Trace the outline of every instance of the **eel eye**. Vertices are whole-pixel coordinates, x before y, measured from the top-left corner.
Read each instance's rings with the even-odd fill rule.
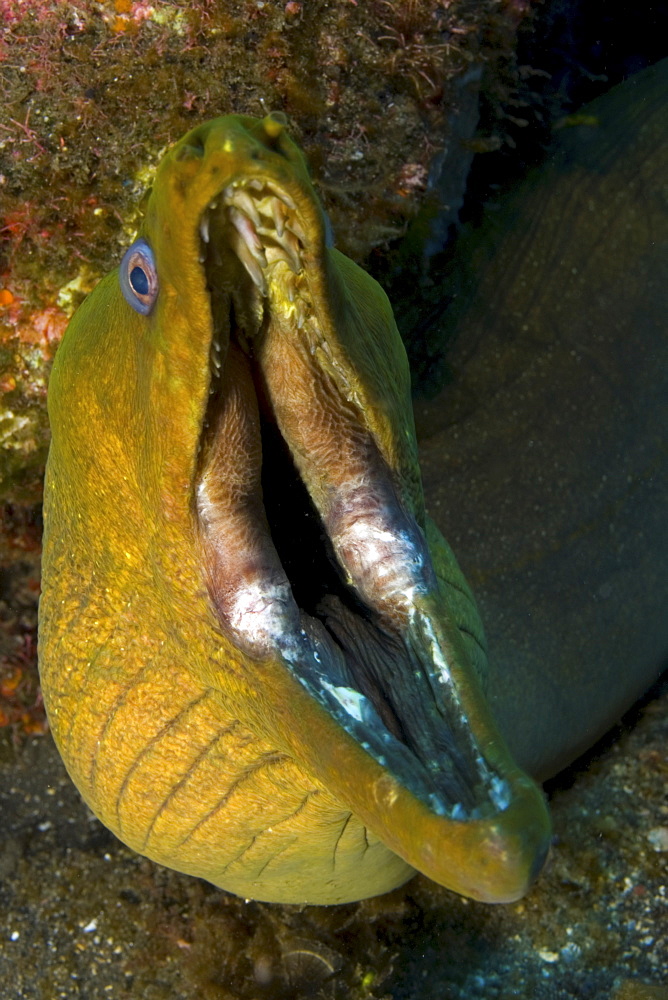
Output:
[[[158,279],[154,256],[149,244],[143,239],[137,239],[123,256],[120,267],[120,285],[124,298],[133,309],[143,315],[148,315],[151,311],[158,293]]]

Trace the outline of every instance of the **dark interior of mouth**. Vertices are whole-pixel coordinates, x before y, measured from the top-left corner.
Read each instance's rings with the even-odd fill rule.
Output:
[[[444,697],[443,676],[437,677],[420,636],[396,628],[378,608],[368,605],[345,578],[336,558],[332,541],[265,402],[263,384],[255,371],[254,379],[262,413],[262,501],[273,543],[299,611],[294,633],[277,641],[275,651],[304,686],[370,754],[437,813],[463,820],[498,812],[507,806],[508,784],[488,767],[464,716],[452,680]],[[266,329],[268,305],[257,277],[252,281],[226,243],[230,228],[223,214],[219,231],[215,219],[209,241],[203,249],[214,323],[210,395],[204,433],[216,424],[216,408],[221,405],[219,358],[228,339],[242,349],[253,372],[253,339],[265,334],[257,315],[263,310]],[[234,642],[243,645],[245,637],[231,631]],[[223,617],[221,628],[230,627]],[[251,642],[246,649],[253,656]]]
[[[408,776],[408,787],[418,788],[434,809],[453,812],[458,819],[479,814],[479,803],[487,797],[480,771],[482,762],[473,749],[459,714],[438,709],[431,682],[423,665],[396,631],[360,599],[355,590],[344,581],[329,536],[292,461],[289,450],[274,424],[262,421],[263,458],[262,479],[264,505],[275,546],[289,580],[307,632],[331,656],[321,655],[321,666],[331,668],[330,678],[338,687],[360,692],[369,704],[356,720],[330,697],[326,699],[328,709],[375,755],[399,774]],[[300,679],[321,692],[319,672],[309,668],[309,657],[301,661]]]

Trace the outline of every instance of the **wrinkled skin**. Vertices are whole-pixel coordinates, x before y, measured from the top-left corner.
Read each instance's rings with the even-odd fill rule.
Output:
[[[232,116],[199,126],[167,154],[159,169],[141,232],[142,278],[132,261],[106,277],[77,312],[58,351],[48,394],[53,439],[46,478],[43,594],[40,609],[40,671],[52,732],[70,774],[90,807],[123,841],[142,854],[242,895],[270,901],[334,903],[382,893],[407,880],[414,869],[471,898],[497,902],[521,897],[544,860],[551,831],[541,791],[514,763],[487,708],[485,639],[472,596],[448,546],[424,513],[404,351],[385,294],[371,278],[328,244],[327,225],[299,152],[272,115],[262,121]],[[148,271],[155,286],[146,315],[132,302]]]

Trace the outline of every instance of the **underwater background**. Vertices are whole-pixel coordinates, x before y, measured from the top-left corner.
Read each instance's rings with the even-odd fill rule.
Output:
[[[553,207],[558,178],[593,149],[606,112],[588,103],[667,56],[668,18],[664,4],[610,6],[569,2],[269,2],[28,2],[0,0],[0,218],[0,503],[0,998],[105,997],[189,998],[412,997],[659,1000],[668,996],[666,684],[659,682],[603,741],[548,785],[556,838],[549,865],[527,898],[510,906],[488,907],[459,898],[419,876],[390,895],[334,908],[279,906],[245,901],[157,866],[127,850],[90,815],[70,782],[48,735],[36,672],[41,480],[48,441],[45,402],[49,365],[71,312],[129,244],[160,151],[195,124],[218,113],[284,111],[306,155],[341,249],[370,269],[389,292],[411,360],[426,488],[432,509],[448,502],[442,491],[444,475],[475,502],[471,450],[477,440],[477,484],[484,493],[493,475],[504,476],[473,432],[460,447],[456,435],[493,394],[516,451],[519,432],[551,402],[558,449],[567,441],[573,474],[557,505],[560,539],[602,489],[622,524],[617,481],[601,485],[609,465],[629,484],[638,520],[624,524],[626,549],[613,565],[608,548],[589,531],[555,553],[539,537],[522,560],[493,579],[475,568],[482,547],[512,546],[512,521],[539,526],[549,518],[544,491],[507,493],[506,542],[471,523],[466,507],[445,515],[446,532],[479,598],[492,647],[549,659],[549,643],[568,626],[582,648],[617,647],[621,670],[649,677],[666,650],[666,339],[668,138],[659,113],[615,110],[608,134],[622,166],[615,197],[600,187],[613,221],[599,222],[604,242],[623,217],[625,258],[640,263],[622,294],[606,303],[589,272],[565,320],[574,342],[565,341],[546,292],[547,332],[491,356],[465,374],[477,337],[494,338],[486,307],[509,289],[564,287],[548,250],[515,260],[524,204],[533,219],[550,210],[570,221],[559,261],[589,245],[569,199]],[[592,301],[635,331],[616,353],[586,349],[599,380],[582,385],[566,362],[583,343],[576,324]],[[569,571],[597,597],[597,630],[584,634],[576,592],[559,606],[558,624],[548,615],[555,574]],[[656,130],[651,171],[623,174],[637,140],[621,127],[641,129],[646,118]],[[552,398],[537,378],[547,347],[572,395]],[[518,639],[503,610],[525,600],[536,610]],[[636,661],[610,636],[621,615],[635,639]],[[520,463],[530,480],[553,444],[546,436],[536,466]],[[531,299],[495,316],[526,315],[536,304]],[[662,108],[667,90],[665,65],[654,81]],[[595,434],[591,427],[611,427],[622,449]],[[628,89],[615,106],[631,109],[634,91]],[[572,561],[587,543],[586,568]],[[636,423],[616,425],[630,411]]]

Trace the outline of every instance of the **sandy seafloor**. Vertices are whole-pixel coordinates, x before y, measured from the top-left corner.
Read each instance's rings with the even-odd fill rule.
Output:
[[[491,907],[462,900],[420,877],[385,897],[340,907],[283,907],[241,901],[202,882],[163,869],[127,850],[86,809],[66,774],[49,736],[1,742],[0,778],[0,1000],[55,1000],[59,998],[179,998],[390,997],[397,1000],[517,997],[539,1000],[650,1000],[668,996],[668,804],[666,800],[668,682],[664,679],[589,756],[550,785],[556,843],[544,874],[526,899],[511,906]]]

